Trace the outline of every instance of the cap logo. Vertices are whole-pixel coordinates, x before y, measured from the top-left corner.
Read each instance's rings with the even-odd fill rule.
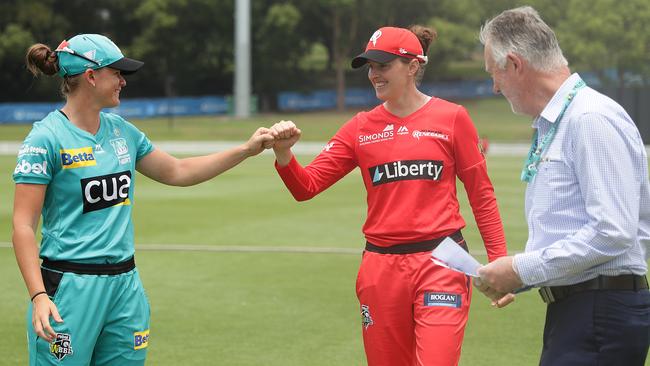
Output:
[[[373,44],[373,46],[376,46],[377,40],[381,37],[382,33],[381,30],[376,30],[378,31],[374,32],[370,39],[370,40]]]
[[[96,51],[97,50],[91,50],[82,54],[88,58],[93,60],[95,59]]]

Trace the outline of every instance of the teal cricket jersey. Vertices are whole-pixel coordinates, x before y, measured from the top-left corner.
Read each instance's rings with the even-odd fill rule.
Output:
[[[109,113],[100,113],[100,128],[95,135],[80,129],[71,123],[63,113],[57,110],[35,123],[19,151],[13,178],[16,183],[47,184],[47,188],[42,213],[43,220],[40,253],[41,258],[87,263],[117,263],[129,259],[134,253],[134,243],[133,226],[131,218],[136,175],[135,170],[136,162],[154,149],[147,137],[133,125],[117,115]]]

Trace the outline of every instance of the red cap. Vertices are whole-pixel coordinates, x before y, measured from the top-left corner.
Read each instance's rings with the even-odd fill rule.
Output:
[[[374,32],[367,45],[365,52],[359,55],[352,60],[351,65],[355,69],[363,66],[369,61],[384,63],[390,62],[397,57],[414,58],[425,64],[427,63],[427,56],[423,55],[423,50],[420,42],[415,34],[408,29],[393,27],[384,27]]]

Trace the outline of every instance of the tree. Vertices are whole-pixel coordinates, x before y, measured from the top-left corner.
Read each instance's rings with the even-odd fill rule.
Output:
[[[299,9],[291,3],[274,3],[265,4],[261,2],[257,2],[253,15],[256,19],[255,26],[252,31],[253,35],[253,79],[254,89],[261,99],[261,106],[263,110],[271,109],[274,105],[276,93],[280,91],[294,88],[302,82],[304,75],[299,66],[300,60],[307,51],[309,44],[298,30],[298,26],[302,20],[302,15]]]
[[[650,75],[650,68],[648,64],[650,52],[650,35],[647,30],[647,24],[650,24],[650,3],[646,0],[627,0],[622,2],[611,0],[595,0],[588,2],[577,0],[571,0],[568,4],[565,18],[559,21],[558,32],[562,48],[570,62],[577,67],[597,72],[605,83],[621,87],[625,85],[624,73],[627,71],[643,76],[647,79]],[[609,78],[605,72],[608,68],[616,70],[616,78]]]

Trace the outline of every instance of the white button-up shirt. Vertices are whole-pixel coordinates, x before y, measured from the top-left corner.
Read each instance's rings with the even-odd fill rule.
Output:
[[[558,124],[556,136],[543,153],[536,175],[526,187],[525,210],[529,233],[525,253],[516,255],[514,264],[525,285],[548,286],[567,285],[582,282],[600,275],[613,276],[621,274],[644,274],[648,271],[646,261],[650,243],[650,189],[646,151],[637,128],[623,108],[611,99],[588,87],[582,88],[570,104],[561,121],[557,120],[567,96],[579,79],[578,74],[572,74],[561,86],[539,116],[534,120],[533,127],[539,129],[538,143],[553,124]]]

